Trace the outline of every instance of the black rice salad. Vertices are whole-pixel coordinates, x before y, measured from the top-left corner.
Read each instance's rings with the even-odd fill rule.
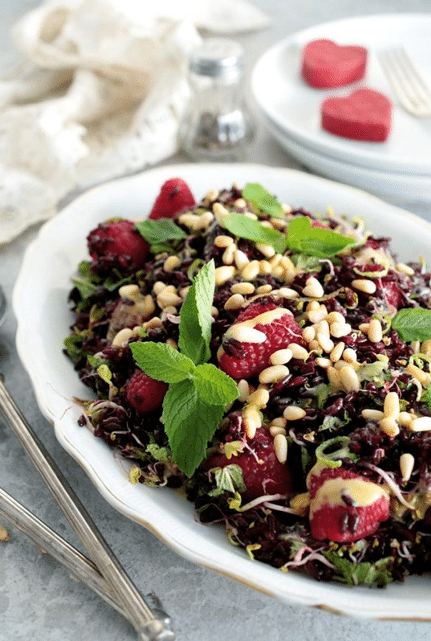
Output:
[[[87,235],[89,258],[80,264],[69,297],[75,319],[64,348],[82,382],[92,390],[91,399],[77,399],[84,409],[78,422],[130,462],[130,482],[183,489],[202,523],[225,528],[230,544],[241,547],[249,557],[285,571],[299,571],[320,580],[381,587],[431,570],[431,280],[424,261],[400,263],[390,249],[390,239],[371,235],[360,220],[348,220],[329,209],[321,215],[283,204],[257,183],[210,191],[198,203],[184,180],[174,178],[164,183],[149,215],[137,222],[122,218],[105,221]]]

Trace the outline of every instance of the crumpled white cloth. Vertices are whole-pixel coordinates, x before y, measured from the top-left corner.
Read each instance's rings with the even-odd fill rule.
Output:
[[[67,195],[108,179],[128,174],[159,162],[176,152],[178,128],[188,100],[187,63],[191,49],[201,41],[199,29],[226,34],[262,28],[268,24],[268,17],[245,0],[80,0],[48,0],[27,14],[14,26],[13,36],[25,61],[11,79],[0,81],[0,243],[9,242],[28,227],[53,215],[59,202]]]

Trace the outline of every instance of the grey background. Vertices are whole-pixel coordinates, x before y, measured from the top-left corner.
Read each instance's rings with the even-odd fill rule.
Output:
[[[338,617],[324,612],[282,603],[223,576],[192,564],[165,547],[154,535],[116,512],[98,493],[77,464],[57,443],[51,427],[38,410],[28,378],[17,357],[14,344],[16,322],[10,310],[0,333],[0,368],[16,401],[53,456],[84,503],[107,540],[143,594],[154,590],[171,616],[178,641],[263,641],[353,639],[357,641],[396,641],[407,638],[416,641],[428,639],[431,633],[431,624],[414,622],[378,622]],[[16,529],[10,527],[11,541],[0,544],[0,641],[77,641],[126,641],[136,638],[130,625],[83,585],[73,580],[63,568],[40,550]],[[301,0],[254,0],[257,4],[274,18],[272,25],[263,31],[238,37],[246,49],[249,70],[262,52],[272,44],[296,31],[325,21],[358,15],[400,12],[428,12],[430,7],[429,0],[370,0],[361,3],[353,0]],[[4,421],[0,417],[0,485],[76,546],[80,547],[61,513]],[[4,71],[14,63],[16,56],[10,36],[10,26],[27,10],[39,4],[36,0],[0,0],[0,69]],[[20,266],[24,250],[37,232],[37,228],[28,231],[11,244],[0,248],[0,280],[9,299]],[[269,138],[257,121],[257,134],[247,160],[275,166],[298,167],[297,163]],[[431,221],[431,206],[411,202],[407,208]],[[169,159],[168,163],[185,161],[182,155]]]

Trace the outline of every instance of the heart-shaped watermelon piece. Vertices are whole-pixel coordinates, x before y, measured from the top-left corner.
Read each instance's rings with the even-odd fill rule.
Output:
[[[342,86],[364,78],[367,61],[367,49],[361,46],[351,45],[340,45],[328,39],[318,39],[310,42],[304,47],[302,54],[302,67],[301,71],[303,79],[311,86],[317,88],[328,88]]]
[[[349,95],[341,97],[331,97],[324,100],[321,105],[321,122],[323,129],[338,136],[350,139],[374,142],[384,142],[388,137],[391,129],[392,115],[392,103],[388,97],[378,91],[367,88],[362,88],[353,91]]]

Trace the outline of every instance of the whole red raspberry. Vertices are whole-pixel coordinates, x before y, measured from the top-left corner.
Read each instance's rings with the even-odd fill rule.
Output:
[[[249,442],[250,450],[248,447],[241,453],[228,459],[224,454],[214,455],[208,459],[205,464],[206,469],[218,467],[224,468],[228,465],[235,464],[241,467],[246,490],[242,495],[244,499],[251,500],[265,494],[290,494],[292,490],[292,475],[287,464],[279,462],[275,454],[273,438],[262,428],[257,430],[255,437]]]
[[[390,512],[389,498],[385,488],[359,475],[340,468],[326,468],[317,475],[312,477],[310,483],[310,525],[312,534],[316,540],[329,540],[339,542],[352,542],[358,540],[374,533],[382,522],[388,519]]]
[[[87,235],[87,245],[91,258],[95,261],[102,258],[114,258],[124,267],[130,266],[137,268],[141,267],[144,263],[148,254],[149,249],[149,245],[137,230],[133,221],[125,219],[119,219],[104,222],[100,224]]]
[[[187,183],[182,178],[173,178],[166,181],[162,186],[149,215],[149,219],[169,218],[173,218],[177,213],[184,209],[194,207],[196,203],[195,199]]]
[[[259,302],[252,304],[240,313],[234,325],[226,332],[218,356],[220,369],[236,380],[243,378],[247,379],[257,375],[268,366],[271,354],[277,350],[286,348],[291,343],[298,343],[305,346],[300,328],[290,311],[280,307],[271,302],[265,304]],[[246,327],[250,327],[264,334],[267,338],[262,342],[248,342],[245,337],[243,341],[236,339],[242,334],[237,331],[241,323],[247,323]],[[247,322],[258,317],[255,324]],[[275,311],[273,315],[265,313]]]
[[[161,381],[156,380],[147,375],[144,371],[137,369],[133,374],[126,384],[125,391],[126,398],[129,403],[138,413],[143,415],[151,413],[161,407],[165,395],[168,388],[167,384]]]

